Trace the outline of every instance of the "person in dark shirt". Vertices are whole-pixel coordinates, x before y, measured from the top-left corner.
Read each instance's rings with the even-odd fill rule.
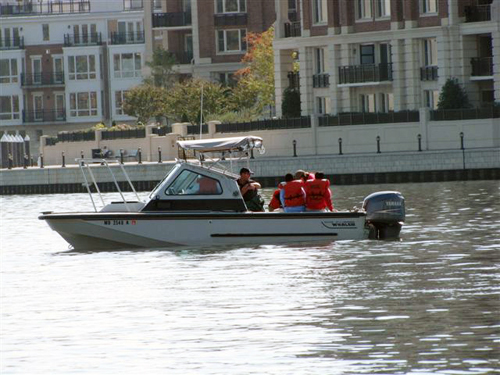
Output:
[[[264,211],[264,201],[258,192],[261,187],[259,183],[255,181],[250,178],[253,172],[247,168],[241,168],[240,172],[240,176],[237,180],[240,190],[248,210],[256,212]]]

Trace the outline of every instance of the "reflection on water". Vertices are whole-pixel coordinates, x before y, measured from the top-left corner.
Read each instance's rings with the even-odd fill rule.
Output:
[[[346,241],[310,246],[255,246],[193,249],[99,252],[76,252],[67,250],[67,244],[36,217],[38,212],[46,210],[67,211],[92,208],[85,194],[30,196],[7,196],[1,198],[1,314],[0,327],[1,373],[52,374],[84,373],[213,374],[321,374],[408,373],[478,374],[500,372],[499,272],[500,246],[499,181],[428,184],[374,185],[333,187],[335,204],[340,210],[360,206],[363,198],[374,190],[400,190],[406,198],[407,222],[400,242]]]

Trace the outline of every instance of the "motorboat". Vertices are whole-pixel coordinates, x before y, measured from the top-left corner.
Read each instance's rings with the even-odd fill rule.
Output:
[[[302,242],[398,238],[405,216],[404,199],[400,193],[393,191],[377,192],[365,198],[362,208],[349,211],[288,213],[280,212],[252,212],[248,211],[236,180],[239,176],[235,174],[226,165],[245,158],[249,164],[249,154],[255,150],[263,152],[262,138],[252,136],[186,141],[177,141],[179,148],[188,153],[198,152],[198,160],[177,160],[174,166],[153,190],[145,200],[140,199],[122,164],[119,164],[137,198],[127,201],[114,176],[114,181],[122,200],[105,204],[94,176],[93,168],[108,168],[113,175],[108,159],[77,159],[95,211],[67,213],[43,212],[39,219],[44,220],[75,249],[104,250],[108,249],[192,246],[209,246],[231,244],[278,244]],[[104,206],[99,210],[93,197],[97,192]]]

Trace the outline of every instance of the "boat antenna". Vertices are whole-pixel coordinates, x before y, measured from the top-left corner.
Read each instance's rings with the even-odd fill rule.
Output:
[[[200,115],[200,139],[202,139],[203,121],[203,91],[204,87],[202,82],[201,89],[201,103],[200,108],[201,106]]]

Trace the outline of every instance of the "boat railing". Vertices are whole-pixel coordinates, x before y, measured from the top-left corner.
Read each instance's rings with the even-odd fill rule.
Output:
[[[84,184],[87,190],[94,208],[95,212],[98,212],[94,197],[91,190],[91,186],[93,185],[102,203],[103,207],[107,204],[105,203],[94,174],[92,170],[93,167],[106,167],[113,181],[127,211],[132,212],[121,189],[114,173],[109,164],[117,164],[120,166],[121,170],[138,201],[142,202],[130,179],[123,165],[118,160],[93,158],[76,158],[75,160],[78,164],[82,173],[84,181]],[[91,183],[87,177],[86,170],[87,170]]]

